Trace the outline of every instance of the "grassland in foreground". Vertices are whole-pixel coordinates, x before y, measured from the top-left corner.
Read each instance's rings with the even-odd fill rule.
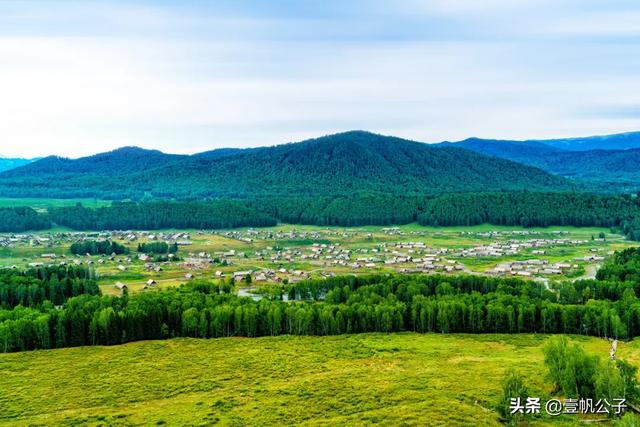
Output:
[[[501,396],[500,382],[506,368],[515,368],[523,374],[530,390],[544,399],[550,396],[552,386],[545,380],[542,347],[547,337],[540,335],[443,335],[403,333],[399,334],[370,334],[322,337],[233,338],[208,340],[182,339],[133,343],[121,346],[73,348],[0,355],[0,425],[288,425],[292,424],[313,425],[500,425],[495,407]],[[574,337],[588,351],[606,357],[609,343],[597,338]],[[635,364],[640,363],[640,341],[619,346],[619,356]],[[561,418],[540,418],[531,420],[529,425],[580,425],[580,421],[567,415]]]

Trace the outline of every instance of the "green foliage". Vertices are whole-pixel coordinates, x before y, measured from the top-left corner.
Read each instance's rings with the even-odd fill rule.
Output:
[[[640,386],[638,383],[638,367],[631,364],[623,360],[617,360],[616,365],[619,371],[623,387],[623,392],[621,396],[632,402],[636,402],[640,401]]]
[[[265,196],[351,196],[355,194],[433,195],[449,192],[472,191],[553,190],[572,188],[568,181],[537,169],[501,159],[488,157],[457,148],[442,147],[364,132],[357,131],[338,134],[293,144],[228,152],[221,155],[170,156],[158,152],[127,148],[76,160],[47,158],[0,175],[0,194],[7,196],[71,197],[97,197],[105,199],[141,199],[148,195],[153,197],[190,199],[209,198],[235,198]]]
[[[599,361],[599,365],[594,377],[595,381],[595,392],[594,396],[605,399],[609,402],[614,402],[614,399],[625,398],[625,383],[621,375],[621,370],[616,365],[619,363],[609,360],[605,360],[603,361]]]
[[[511,400],[519,398],[522,403],[526,402],[528,397],[530,397],[529,392],[520,374],[513,370],[508,370],[505,375],[502,381],[503,398],[499,408],[500,415],[506,419],[510,419],[514,418],[519,414],[511,414],[510,405]]]
[[[0,209],[0,232],[18,232],[32,230],[43,230],[51,227],[51,222],[47,216],[38,214],[34,209],[27,207],[5,207]]]
[[[607,196],[579,193],[550,193],[516,192],[514,193],[477,193],[444,195],[436,198],[427,205],[424,212],[418,218],[419,223],[425,225],[475,225],[485,223],[500,225],[518,225],[526,227],[558,225],[620,227],[624,221],[640,215],[640,207],[638,199],[624,196]]]
[[[615,427],[640,427],[640,416],[637,415],[630,412],[628,412],[619,420],[615,423]]]
[[[347,226],[404,224],[416,221],[423,225],[439,226],[476,225],[484,223],[530,227],[560,225],[608,227],[623,233],[630,239],[640,239],[639,226],[635,219],[640,216],[640,199],[624,196],[607,196],[577,193],[504,192],[500,193],[467,193],[443,195],[433,198],[422,195],[371,194],[343,196],[262,197],[238,200],[221,200],[206,202],[115,202],[110,206],[89,208],[82,205],[49,207],[49,215],[39,214],[29,208],[13,208],[27,212],[22,223],[7,219],[5,228],[18,231],[26,227],[47,227],[52,223],[80,230],[188,228],[229,228],[249,226],[273,226],[279,222],[328,226]],[[41,221],[40,225],[24,222],[31,221]],[[14,210],[8,210],[8,214],[15,216]]]
[[[234,281],[215,283],[196,281],[175,289],[114,297],[100,296],[90,269],[51,267],[22,273],[10,270],[1,272],[0,303],[9,310],[0,311],[0,340],[5,351],[98,344],[112,344],[145,339],[158,339],[174,336],[210,337],[280,335],[332,335],[348,333],[411,331],[449,333],[548,333],[579,334],[626,339],[640,335],[640,305],[632,284],[618,279],[579,281],[563,285],[559,294],[539,283],[517,279],[475,276],[409,275],[383,274],[364,276],[341,276],[310,280],[284,286],[270,297],[259,301],[230,294]],[[635,374],[629,367],[621,367],[619,375],[603,368],[603,377],[595,377],[598,361],[561,338],[550,343],[545,352],[552,378],[557,388],[569,396],[586,396],[598,390],[617,390],[621,381],[631,396],[637,387],[629,382]],[[624,264],[635,259],[635,254],[625,251],[613,259]],[[26,310],[18,305],[34,308]]]
[[[95,209],[86,208],[81,205],[67,207],[51,208],[50,213],[51,219],[58,224],[81,230],[126,229],[197,228],[229,228],[245,226],[271,226],[276,224],[276,220],[266,215],[251,209],[245,203],[234,201],[220,201],[218,202],[203,203],[185,202],[181,203],[163,202],[135,203],[114,203],[108,207],[102,207]]]
[[[639,188],[640,170],[637,166],[640,162],[640,133],[610,135],[601,140],[595,138],[585,138],[579,143],[574,139],[542,141],[512,141],[486,140],[474,138],[449,145],[500,158],[507,159],[543,169],[548,172],[574,179],[591,182],[606,191],[634,191]]]
[[[70,252],[75,255],[83,255],[88,254],[92,255],[109,254],[125,254],[129,252],[128,248],[123,245],[108,240],[100,241],[89,240],[87,241],[74,242],[70,247]]]
[[[584,350],[579,346],[569,344],[565,337],[552,337],[544,348],[545,362],[549,372],[549,377],[555,387],[556,391],[562,392],[565,396],[573,398],[584,397],[592,398],[595,394],[595,378],[598,366],[598,357],[586,354]]]
[[[288,287],[289,302],[276,298],[266,298],[259,301],[230,294],[231,282],[212,283],[197,281],[176,289],[139,293],[121,297],[81,295],[67,300],[60,310],[42,304],[38,313],[15,311],[6,311],[2,335],[7,351],[41,348],[45,345],[32,334],[46,323],[47,346],[73,346],[93,344],[111,344],[172,336],[210,337],[280,335],[332,335],[348,333],[409,331],[452,333],[526,333],[531,332],[585,334],[608,336],[626,333],[619,320],[627,309],[625,305],[604,300],[591,300],[587,304],[562,302],[555,294],[538,283],[520,280],[474,276],[392,275],[342,276],[300,282]],[[578,394],[583,392],[583,377],[589,377],[590,364],[584,362],[577,378],[565,378],[560,385],[568,390],[573,386]],[[580,353],[568,352],[574,359],[582,361]]]
[[[52,208],[50,214],[52,220],[61,225],[84,230],[117,229],[198,228],[222,228],[275,225],[279,221],[284,223],[346,226],[403,224],[417,221],[423,225],[441,226],[490,224],[501,225],[514,225],[527,227],[557,225],[592,226],[620,228],[631,240],[639,236],[628,224],[635,217],[640,215],[639,199],[620,196],[604,196],[576,193],[554,193],[513,192],[509,193],[472,193],[444,195],[431,199],[425,196],[366,195],[345,197],[329,197],[263,198],[233,201],[220,201],[203,203],[187,202],[115,203],[111,206],[91,209],[80,206]]]
[[[177,253],[178,249],[178,245],[175,243],[170,245],[165,242],[150,242],[148,243],[142,243],[138,245],[137,251],[140,252],[150,254],[173,254]]]
[[[616,252],[599,270],[596,277],[600,280],[618,280],[624,282],[628,282],[632,284],[638,284],[640,281],[640,248],[629,248],[622,251]]]
[[[544,360],[548,370],[548,375],[557,390],[567,397],[576,398],[588,398],[605,399],[609,402],[613,402],[617,399],[625,399],[629,402],[637,401],[638,397],[637,367],[623,360],[614,361],[585,353],[583,348],[577,345],[571,345],[564,336],[550,338],[544,349]]]

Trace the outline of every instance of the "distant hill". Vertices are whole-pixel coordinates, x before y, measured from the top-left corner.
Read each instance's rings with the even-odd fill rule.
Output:
[[[353,131],[290,144],[243,150],[221,150],[190,156],[177,156],[135,148],[126,148],[76,160],[49,158],[0,174],[0,196],[67,197],[138,198],[145,196],[180,198],[325,195],[383,194],[439,194],[449,192],[537,190],[565,190],[573,187],[569,182],[538,169],[506,160],[489,157],[460,148],[437,146],[360,131]]]
[[[640,188],[640,148],[612,149],[594,149],[584,150],[576,149],[591,146],[604,146],[606,141],[610,141],[612,146],[627,147],[632,146],[634,139],[634,134],[640,144],[640,133],[614,135],[607,137],[580,138],[574,139],[542,141],[519,141],[495,140],[472,138],[454,143],[444,143],[440,145],[463,148],[487,155],[519,162],[531,166],[537,167],[551,173],[581,181],[590,182],[605,190],[614,191],[635,191]]]
[[[19,167],[30,163],[39,159],[33,159],[11,158],[0,158],[0,172],[1,172]]]
[[[193,156],[195,157],[211,159],[217,158],[224,157],[237,154],[245,150],[236,148],[235,148],[222,148],[209,151],[196,154]]]
[[[609,135],[572,138],[543,140],[532,140],[527,142],[535,143],[538,142],[553,147],[565,150],[574,151],[601,150],[624,150],[634,148],[640,148],[640,132],[629,132],[627,133]]]
[[[472,151],[490,156],[502,158],[530,165],[534,164],[539,167],[545,163],[540,160],[564,151],[539,142],[527,141],[492,140],[476,138],[470,138],[468,139],[454,143],[446,142],[439,145],[468,149]]]
[[[54,156],[47,157],[7,173],[6,176],[17,176],[47,174],[72,174],[86,173],[98,175],[119,175],[142,171],[148,168],[161,166],[188,157],[180,155],[166,154],[156,150],[148,150],[136,147],[124,147],[113,151],[76,159],[71,159]]]

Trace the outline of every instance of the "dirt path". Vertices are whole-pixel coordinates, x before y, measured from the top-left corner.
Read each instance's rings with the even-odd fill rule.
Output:
[[[602,266],[599,264],[590,264],[585,267],[585,274],[571,280],[573,282],[580,280],[593,279],[595,279],[598,269]]]

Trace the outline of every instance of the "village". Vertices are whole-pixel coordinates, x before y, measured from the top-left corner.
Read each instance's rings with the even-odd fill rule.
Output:
[[[158,287],[176,286],[192,279],[231,280],[245,291],[265,284],[294,283],[310,278],[319,278],[342,274],[395,273],[446,274],[474,274],[509,277],[514,276],[544,281],[574,279],[592,274],[613,251],[628,244],[622,237],[610,234],[606,239],[594,237],[595,230],[575,230],[551,229],[547,230],[501,229],[429,229],[416,226],[392,227],[334,228],[280,226],[268,228],[231,230],[60,232],[52,233],[0,235],[0,267],[5,268],[39,267],[47,265],[86,265],[94,270],[105,293],[117,293],[123,290],[142,291]],[[112,241],[127,246],[128,254],[70,254],[70,244],[84,241]],[[138,251],[138,243],[161,242],[177,246],[177,252],[162,257]]]

